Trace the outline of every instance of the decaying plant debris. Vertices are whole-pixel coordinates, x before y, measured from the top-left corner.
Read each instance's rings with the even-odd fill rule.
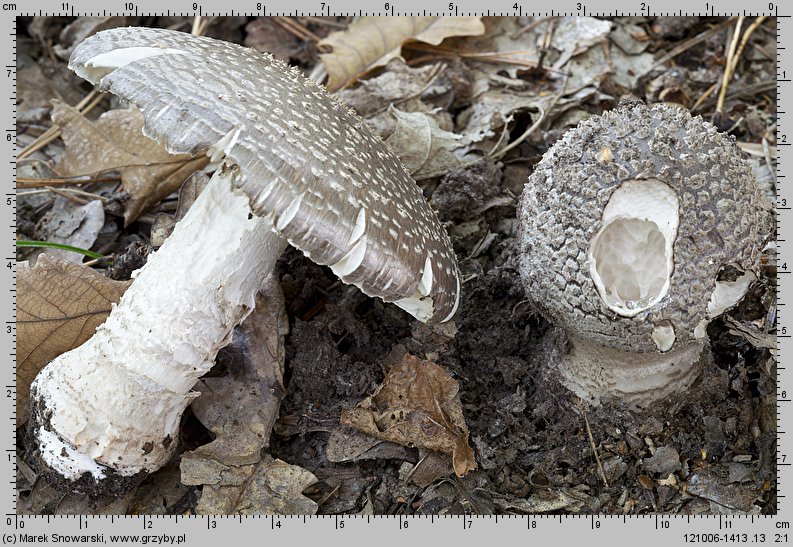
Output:
[[[127,24],[193,30],[276,54],[327,82],[403,160],[446,225],[461,265],[463,296],[455,321],[438,327],[419,324],[401,311],[339,283],[330,270],[315,265],[296,251],[288,251],[277,266],[288,322],[277,321],[278,313],[254,314],[197,389],[207,393],[181,424],[179,460],[147,478],[136,491],[95,499],[56,491],[41,478],[20,423],[17,484],[20,511],[34,513],[91,512],[102,513],[295,512],[400,514],[570,512],[774,513],[775,437],[774,289],[776,266],[772,250],[763,257],[760,276],[743,299],[707,328],[714,359],[694,388],[641,411],[610,399],[593,409],[571,396],[546,366],[564,353],[564,338],[526,297],[517,268],[516,199],[543,153],[568,129],[587,117],[614,108],[624,94],[647,101],[682,104],[736,138],[761,185],[773,196],[775,147],[775,23],[774,19],[648,18],[450,18],[446,21],[374,19],[248,19],[111,18],[32,18],[18,24],[20,145],[18,239],[57,241],[97,251],[106,258],[67,267],[70,276],[85,270],[85,285],[97,287],[91,268],[123,280],[145,260],[147,247],[176,210],[181,214],[195,195],[158,194],[190,176],[188,158],[170,159],[124,135],[135,123],[125,106],[95,94],[67,70],[65,61],[78,41],[99,30]],[[425,362],[445,369],[458,387],[461,412],[467,432],[477,469],[456,477],[449,457],[400,434],[372,437],[349,427],[350,412],[377,399],[399,359]],[[38,272],[34,292],[19,292],[20,307],[43,319],[65,301],[58,289],[64,275],[46,283]],[[234,425],[239,406],[218,402],[218,393],[238,391],[255,400],[269,393],[258,414]],[[80,142],[112,149],[118,161],[80,165]],[[383,51],[370,46],[369,33],[383,31],[402,38]],[[333,46],[340,31],[362,61],[360,66]],[[742,32],[739,48],[730,48],[734,31]],[[247,440],[225,452],[237,435]],[[52,107],[56,98],[75,108]],[[64,123],[60,137],[51,119]],[[273,348],[264,355],[250,344]],[[86,309],[105,309],[86,300]],[[382,428],[389,416],[374,419]]]

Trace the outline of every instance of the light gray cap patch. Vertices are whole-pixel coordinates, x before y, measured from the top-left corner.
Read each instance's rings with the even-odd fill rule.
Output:
[[[241,167],[240,189],[247,194],[256,215],[273,215],[274,225],[287,240],[318,264],[336,266],[355,246],[361,263],[350,271],[350,257],[338,269],[344,282],[356,285],[365,293],[391,303],[420,295],[425,304],[420,319],[431,323],[450,319],[459,297],[459,273],[451,242],[432,209],[396,156],[347,108],[297,70],[267,55],[230,43],[174,31],[140,28],[115,28],[91,36],[76,47],[68,64],[73,71],[107,91],[132,102],[144,113],[146,135],[164,142],[172,153],[195,152],[220,144],[230,159]],[[428,294],[420,283],[432,279]],[[123,50],[132,50],[136,55],[123,55]],[[427,265],[432,268],[431,275],[424,273]],[[161,54],[147,54],[157,50],[166,50]]]

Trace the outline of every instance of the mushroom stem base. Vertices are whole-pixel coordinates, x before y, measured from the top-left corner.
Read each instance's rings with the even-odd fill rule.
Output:
[[[645,406],[687,389],[698,377],[709,355],[709,348],[704,341],[697,341],[674,351],[663,353],[639,353],[623,351],[602,346],[580,337],[570,337],[571,349],[562,359],[559,368],[564,385],[582,399],[596,406],[603,399],[611,396],[639,406]]]
[[[178,444],[178,429],[183,411],[198,394],[191,391],[198,378],[211,368],[218,350],[229,343],[233,329],[254,309],[256,292],[287,244],[273,229],[269,220],[251,215],[247,197],[233,190],[235,179],[241,175],[235,165],[223,165],[159,251],[150,256],[147,265],[133,274],[135,280],[106,320],[85,344],[56,358],[41,371],[31,387],[32,415],[31,428],[45,466],[73,487],[90,492],[86,485],[123,484],[125,478],[142,477],[167,463]]]

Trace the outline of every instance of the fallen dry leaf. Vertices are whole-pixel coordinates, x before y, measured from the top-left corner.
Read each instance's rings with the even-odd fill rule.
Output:
[[[459,385],[443,367],[416,357],[396,349],[389,358],[394,364],[384,380],[372,396],[365,399],[354,408],[342,413],[340,423],[357,429],[381,439],[412,447],[421,447],[451,455],[453,468],[457,476],[463,476],[477,467],[473,452],[468,443],[468,430],[463,416],[459,395]]]
[[[204,378],[195,387],[201,394],[191,405],[192,412],[215,435],[213,441],[184,454],[181,461],[182,483],[190,485],[204,485],[197,512],[202,513],[236,513],[309,512],[312,502],[301,495],[302,490],[317,480],[309,472],[268,457],[262,461],[262,450],[268,447],[271,431],[285,393],[283,385],[284,337],[288,330],[283,294],[275,276],[269,276],[257,296],[255,309],[234,334],[234,340],[227,354],[235,356],[227,366],[228,372],[225,376]],[[263,497],[263,490],[272,489],[271,495]]]
[[[431,114],[420,112],[404,112],[392,107],[388,110],[397,120],[396,130],[393,135],[387,139],[386,143],[399,158],[414,179],[421,180],[444,174],[450,170],[461,166],[463,161],[453,153],[471,142],[466,136],[457,134],[441,129],[438,123]]]
[[[65,147],[64,153],[55,169],[62,176],[88,175],[110,170],[120,170],[123,187],[130,195],[125,212],[125,223],[129,224],[143,212],[177,189],[193,172],[204,167],[210,161],[206,156],[170,155],[163,146],[142,134],[143,115],[135,108],[105,112],[96,122],[91,122],[75,109],[61,102],[55,101],[51,120],[60,127]]]
[[[495,506],[506,512],[512,513],[533,514],[564,510],[569,513],[577,513],[591,506],[592,497],[585,492],[585,487],[539,489],[533,494],[527,498],[508,496],[496,493],[492,498]]]
[[[593,46],[605,41],[612,27],[612,22],[590,17],[564,17],[559,20],[552,38],[551,46],[561,52],[560,58],[554,63],[554,69],[559,70],[564,66],[571,57],[581,54]]]
[[[415,458],[415,451],[407,447],[383,440],[349,427],[339,426],[332,430],[325,448],[327,460],[334,463],[372,459],[394,459],[411,460]]]
[[[306,489],[317,482],[317,478],[310,472],[296,465],[292,465],[266,454],[262,461],[252,467],[252,471],[242,484],[235,486],[204,486],[201,498],[195,510],[197,514],[230,515],[238,514],[251,515],[269,514],[288,515],[294,514],[311,515],[316,514],[318,504],[301,493]]]
[[[438,46],[445,38],[456,36],[474,36],[483,34],[485,29],[480,17],[449,17],[361,17],[352,22],[346,30],[333,33],[318,43],[320,48],[333,48],[330,53],[321,54],[320,57],[328,72],[327,88],[332,91],[346,87],[372,69],[383,66],[392,59],[400,56],[402,44],[409,41],[418,41]]]
[[[94,331],[106,319],[112,304],[117,302],[130,283],[110,280],[89,267],[52,258],[45,254],[39,256],[35,267],[30,267],[28,262],[18,263],[17,274],[17,416],[19,425],[28,419],[28,393],[30,384],[42,367],[59,355],[80,345],[93,335]]]

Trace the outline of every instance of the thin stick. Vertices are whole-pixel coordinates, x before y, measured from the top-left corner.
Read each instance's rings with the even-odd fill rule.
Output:
[[[494,159],[498,159],[502,157],[508,152],[516,147],[533,133],[545,120],[549,112],[551,112],[556,105],[558,101],[566,92],[567,84],[569,80],[566,76],[562,88],[553,98],[553,99],[546,109],[538,106],[540,113],[539,119],[526,131],[517,139],[500,151],[494,154],[491,152],[490,156]]]
[[[536,60],[527,60],[516,58],[533,53],[527,50],[515,50],[500,52],[496,51],[478,52],[464,52],[450,48],[426,45],[419,42],[411,42],[402,47],[415,51],[425,52],[436,56],[455,57],[484,62],[509,64],[517,66],[524,66],[530,68],[534,68],[538,65]]]
[[[512,40],[516,39],[526,32],[528,32],[542,24],[553,20],[559,17],[557,16],[548,17],[540,18],[525,26],[520,29],[511,35]]]
[[[733,99],[749,95],[754,95],[774,90],[777,84],[775,80],[763,81],[743,87],[735,88],[727,93],[726,99]],[[702,110],[711,106],[715,103],[715,99],[709,97],[700,107]]]
[[[584,420],[587,433],[594,456],[603,482],[606,488],[610,488],[605,472],[598,454],[597,448],[594,440],[588,420],[586,412],[582,410],[582,413]]]
[[[16,187],[20,189],[39,188],[45,186],[49,187],[53,186],[79,184],[99,183],[110,182],[118,182],[121,177],[104,177],[92,178],[84,176],[77,177],[47,178],[18,177]]]
[[[737,46],[738,45],[742,26],[744,20],[744,16],[739,16],[733,36],[730,42],[728,53],[717,103],[716,108],[716,115],[720,116],[723,110],[723,105],[729,83],[733,75],[734,65],[735,67],[734,59]]]
[[[717,88],[719,84],[715,82],[701,95],[690,109],[692,112],[697,110],[705,101],[711,93],[713,93]]]
[[[318,17],[309,16],[305,16],[301,18],[302,20],[308,22],[320,25],[327,26],[337,29],[344,30],[349,26],[347,24],[338,22],[331,20]]]
[[[768,17],[764,16],[756,18],[754,22],[748,27],[744,33],[739,46],[737,52],[733,61],[733,65],[732,70],[734,72],[751,35],[764,21]]]
[[[530,127],[519,137],[501,150],[495,153],[491,152],[490,157],[493,159],[498,159],[504,156],[508,152],[520,144],[534,132],[544,121],[546,117],[546,110],[538,106],[540,113],[540,115],[536,122]]]
[[[306,41],[319,42],[321,38],[306,28],[306,27],[290,18],[281,16],[274,17],[274,22],[289,32]]]
[[[735,20],[735,16],[708,30],[692,38],[687,40],[673,48],[670,52],[657,59],[651,69],[651,70],[666,63],[666,62],[683,53],[692,47],[708,39],[730,25]]]
[[[69,194],[88,197],[94,200],[109,201],[109,198],[94,193],[88,192],[73,188],[56,189],[48,186],[38,190],[33,190],[22,192],[17,192],[17,198],[23,198],[27,196],[38,195],[48,193],[57,193],[57,191]]]
[[[192,34],[197,36],[200,35],[201,22],[202,18],[201,16],[194,16],[192,24],[191,33]]]
[[[81,205],[89,204],[89,200],[77,196],[52,187],[47,188],[53,193],[68,200]]]

